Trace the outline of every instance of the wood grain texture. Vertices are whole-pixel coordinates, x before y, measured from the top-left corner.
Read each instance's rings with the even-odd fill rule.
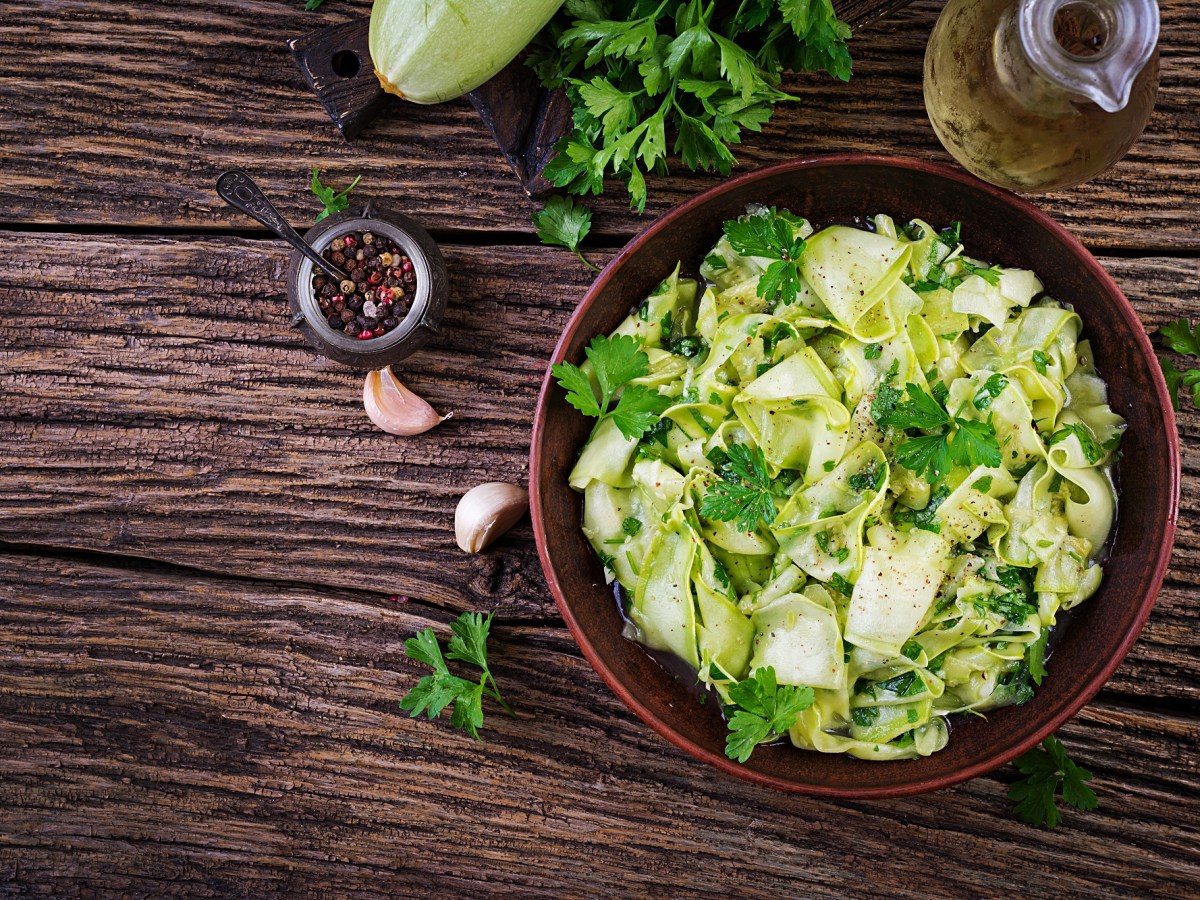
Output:
[[[309,168],[319,166],[339,185],[362,173],[363,191],[389,201],[438,231],[531,232],[531,206],[478,117],[464,100],[429,108],[397,104],[352,144],[341,139],[291,61],[284,41],[321,25],[345,21],[366,11],[364,0],[325,4],[318,14],[302,14],[292,0],[161,0],[153,3],[115,4],[99,0],[49,0],[0,19],[0,143],[5,149],[5,177],[0,183],[0,217],[3,221],[177,228],[250,227],[250,222],[218,201],[211,186],[225,168],[245,168],[280,202],[281,211],[301,225],[316,212],[307,187]],[[1193,211],[1200,202],[1200,63],[1192,36],[1200,29],[1200,9],[1188,0],[1164,0],[1161,87],[1157,110],[1144,137],[1114,170],[1088,185],[1044,198],[1046,207],[1085,241],[1101,247],[1200,249]],[[856,74],[848,85],[811,75],[788,79],[799,102],[785,104],[767,128],[737,151],[744,168],[822,152],[857,150],[947,160],[924,116],[920,81],[924,44],[941,4],[927,0],[863,28],[853,41]],[[720,176],[677,173],[654,181],[648,218],[719,180]],[[599,205],[595,234],[608,241],[623,239],[643,227],[614,187]]]
[[[590,274],[571,256],[548,248],[444,246],[453,283],[443,331],[433,345],[398,369],[411,387],[452,418],[424,436],[401,440],[371,428],[361,408],[361,375],[318,356],[287,325],[281,275],[289,252],[281,242],[230,238],[105,237],[41,234],[37,253],[0,259],[0,346],[8,373],[0,436],[6,450],[0,472],[0,540],[153,558],[229,574],[319,583],[411,595],[456,608],[500,607],[506,615],[553,615],[526,523],[479,560],[464,556],[451,539],[454,506],[465,489],[488,480],[524,481],[535,397],[551,350]],[[1152,326],[1200,302],[1196,260],[1109,259],[1113,271]],[[1200,562],[1185,548],[1187,571],[1199,575]],[[1200,460],[1188,454],[1188,478],[1200,472]],[[1200,420],[1184,418],[1184,434],[1194,434]],[[93,287],[78,285],[81,268]]]
[[[1142,711],[1103,693],[1062,735],[1079,761],[1095,773],[1101,808],[1088,814],[1071,813],[1058,832],[1038,832],[1013,820],[1005,793],[1012,769],[933,795],[896,801],[835,803],[763,791],[704,769],[658,738],[616,703],[560,627],[498,626],[490,646],[496,675],[519,718],[489,710],[482,744],[437,723],[407,719],[396,704],[420,673],[400,655],[402,640],[431,623],[444,635],[446,616],[415,603],[396,606],[369,594],[208,578],[168,570],[140,571],[32,555],[0,556],[0,880],[52,895],[239,896],[352,894],[363,897],[441,895],[643,896],[669,885],[685,895],[721,897],[1135,896],[1183,897],[1200,887],[1200,815],[1193,755],[1200,735],[1195,716]]]

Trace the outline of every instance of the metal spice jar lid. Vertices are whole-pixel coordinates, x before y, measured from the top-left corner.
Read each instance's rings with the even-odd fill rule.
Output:
[[[407,308],[404,318],[393,328],[380,336],[366,339],[332,327],[313,286],[314,264],[297,250],[292,253],[287,274],[287,291],[294,324],[312,346],[329,358],[356,368],[377,369],[403,360],[424,346],[431,337],[439,332],[449,293],[445,262],[435,242],[421,225],[409,217],[373,202],[330,216],[313,226],[304,235],[305,242],[322,254],[332,242],[350,233],[366,232],[393,242],[412,263],[415,286],[404,298]]]

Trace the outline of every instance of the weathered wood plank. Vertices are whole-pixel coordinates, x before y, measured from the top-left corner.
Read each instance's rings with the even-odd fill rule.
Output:
[[[1004,794],[1012,769],[934,795],[884,802],[828,803],[761,790],[698,766],[635,720],[602,685],[560,627],[498,626],[490,645],[497,678],[519,718],[490,710],[482,744],[437,723],[407,719],[396,703],[420,673],[402,657],[401,641],[431,621],[444,633],[445,616],[416,604],[396,606],[364,592],[321,590],[8,554],[0,556],[0,878],[10,886],[62,896],[101,893],[204,896],[353,893],[364,897],[407,895],[433,883],[449,895],[642,896],[651,891],[703,896],[1098,896],[1186,896],[1200,887],[1195,714],[1166,715],[1100,698],[1063,731],[1077,760],[1095,773],[1100,810],[1071,814],[1057,832],[1039,832],[1014,820]]]
[[[361,409],[361,376],[319,357],[287,326],[280,284],[287,250],[277,242],[216,238],[89,237],[40,234],[36,254],[18,254],[0,264],[0,347],[7,376],[0,439],[6,449],[0,468],[0,540],[153,558],[236,575],[295,580],[416,596],[451,607],[498,608],[506,616],[553,616],[526,522],[482,558],[465,557],[452,540],[453,509],[463,490],[484,480],[524,480],[531,417],[546,359],[590,275],[573,258],[545,248],[447,247],[453,298],[438,342],[402,367],[406,381],[452,419],[422,437],[400,440],[373,429]],[[1161,259],[1106,261],[1153,325],[1200,303],[1196,260]],[[1200,540],[1184,516],[1174,577],[1188,584],[1200,583]],[[1183,595],[1177,595],[1161,642],[1166,648],[1197,622]],[[1200,461],[1187,441],[1188,510],[1194,510]],[[1200,418],[1188,412],[1181,425],[1187,438],[1200,436]],[[0,240],[26,242],[29,236],[3,234]],[[1184,665],[1168,653],[1163,666]]]
[[[249,227],[250,222],[218,201],[212,187],[222,169],[245,168],[279,201],[282,212],[302,224],[316,212],[307,190],[308,169],[319,165],[338,184],[363,174],[363,194],[387,199],[443,233],[457,230],[530,232],[530,204],[477,116],[465,101],[430,107],[396,104],[353,144],[342,141],[286,53],[285,38],[364,13],[366,2],[327,3],[317,15],[303,15],[292,0],[165,0],[149,4],[114,4],[98,0],[51,0],[0,21],[0,92],[7,115],[0,117],[0,142],[5,148],[5,178],[0,181],[0,219],[12,223],[108,224],[145,227]],[[1161,91],[1157,111],[1146,134],[1126,160],[1094,183],[1044,198],[1045,206],[1082,238],[1100,247],[1200,248],[1192,212],[1200,202],[1200,67],[1192,37],[1200,27],[1200,10],[1188,0],[1164,0]],[[925,40],[941,4],[928,0],[864,28],[853,42],[857,73],[848,85],[815,76],[789,79],[799,102],[783,105],[774,122],[737,152],[745,168],[830,151],[861,151],[946,159],[924,115],[920,80]],[[678,173],[655,182],[646,220],[628,212],[617,187],[600,204],[596,235],[625,238],[670,205],[720,181],[720,176]]]

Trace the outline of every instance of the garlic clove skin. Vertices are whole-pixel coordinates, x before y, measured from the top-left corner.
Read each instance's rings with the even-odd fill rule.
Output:
[[[363,397],[364,408],[371,421],[379,428],[394,435],[409,436],[425,432],[451,416],[439,417],[428,403],[406,388],[388,367],[368,373],[364,382]]]
[[[480,484],[470,490],[460,499],[455,516],[455,535],[458,546],[467,553],[478,553],[515,525],[529,509],[529,495],[527,490],[516,485],[498,482]]]

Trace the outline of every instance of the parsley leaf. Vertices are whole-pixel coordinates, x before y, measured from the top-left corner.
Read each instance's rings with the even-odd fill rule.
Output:
[[[1045,663],[1045,656],[1050,632],[1048,628],[1043,628],[1039,638],[1028,647],[1027,660],[1029,674],[1036,685],[1040,686],[1046,674]]]
[[[1047,448],[1074,436],[1078,438],[1082,450],[1089,464],[1096,464],[1106,454],[1104,450],[1095,439],[1089,428],[1081,423],[1070,423],[1057,430],[1046,441]]]
[[[870,413],[879,426],[904,431],[912,429],[937,432],[929,435],[908,436],[895,450],[895,460],[918,475],[924,474],[931,483],[945,476],[953,465],[974,466],[981,465],[998,466],[1002,459],[994,429],[990,424],[951,416],[944,407],[944,394],[935,388],[932,395],[913,383],[906,384],[906,400],[890,383],[896,372],[891,369],[876,391]]]
[[[649,358],[636,339],[628,335],[616,335],[611,337],[595,336],[584,352],[591,364],[600,394],[597,398],[590,376],[579,367],[567,362],[552,365],[552,373],[567,392],[566,401],[585,415],[600,419],[610,414],[621,433],[628,439],[639,439],[658,423],[662,413],[669,407],[670,401],[656,390],[643,385],[627,385],[631,380],[645,375],[649,369]],[[625,385],[615,409],[609,412],[612,396]]]
[[[306,0],[305,9],[307,11],[312,11],[318,9],[326,0]]]
[[[333,188],[322,183],[319,177],[319,169],[312,168],[310,188],[312,192],[323,205],[324,209],[317,215],[315,222],[319,222],[330,215],[344,211],[348,206],[349,202],[348,195],[361,180],[361,176],[356,176],[349,186],[340,192],[335,192]]]
[[[1193,328],[1187,319],[1178,319],[1158,329],[1157,333],[1162,339],[1164,344],[1173,351],[1190,356],[1200,357],[1200,323]]]
[[[563,246],[575,253],[582,262],[598,272],[599,268],[584,258],[579,246],[590,230],[593,212],[586,206],[569,197],[559,196],[548,197],[543,210],[533,213],[532,219],[539,238],[543,244],[554,246]]]
[[[1035,350],[1032,355],[1032,360],[1037,371],[1042,375],[1046,375],[1051,361],[1047,354],[1040,350]]]
[[[710,487],[701,501],[700,515],[714,521],[736,521],[739,529],[748,533],[757,529],[760,524],[769,525],[777,518],[774,497],[779,489],[770,478],[762,451],[758,448],[731,442],[725,451],[715,447],[708,455],[721,479]]]
[[[1098,807],[1098,799],[1087,783],[1092,780],[1092,774],[1069,759],[1061,742],[1054,735],[1045,739],[1040,746],[1018,757],[1013,763],[1026,778],[1017,781],[1009,788],[1008,797],[1015,802],[1015,812],[1021,820],[1034,825],[1044,825],[1053,830],[1062,819],[1056,804],[1056,794],[1061,786],[1063,801],[1079,810],[1091,810]]]
[[[723,230],[733,249],[739,254],[774,260],[760,276],[757,287],[757,295],[772,303],[778,298],[785,306],[793,303],[798,295],[801,283],[798,260],[806,247],[806,242],[794,234],[803,221],[785,211],[778,211],[773,207],[760,213],[754,213],[724,223]]]
[[[643,526],[641,521],[635,517],[631,516],[624,519],[622,523],[622,530],[624,534],[631,537],[637,535],[641,530]]]
[[[927,505],[921,510],[910,510],[897,506],[893,514],[894,521],[903,524],[910,524],[915,528],[925,530],[934,533],[940,533],[940,524],[937,519],[936,514],[938,509],[950,494],[950,489],[944,485],[939,485],[931,494]]]
[[[730,732],[727,736],[726,755],[743,763],[748,760],[756,746],[781,736],[796,723],[799,714],[813,704],[816,695],[810,686],[777,685],[774,669],[770,666],[757,668],[748,679],[730,685],[729,697],[734,709],[727,722]]]
[[[1168,348],[1182,354],[1200,358],[1200,324],[1193,328],[1187,319],[1178,319],[1162,327],[1156,332]],[[1193,394],[1193,403],[1200,407],[1200,369],[1192,368],[1182,371],[1176,367],[1173,361],[1160,353],[1159,360],[1172,402],[1173,408],[1179,410],[1179,390],[1181,386],[1191,389]]]
[[[451,724],[479,739],[478,729],[483,723],[482,699],[485,691],[497,701],[509,715],[516,715],[501,696],[487,662],[486,644],[494,612],[485,617],[478,613],[463,613],[451,625],[452,634],[447,655],[450,659],[463,661],[482,669],[482,675],[477,683],[451,674],[433,629],[427,628],[405,642],[406,657],[434,669],[433,674],[422,677],[399,703],[414,718],[425,712],[429,719],[435,719],[453,702]]]
[[[882,350],[882,345],[878,343],[870,343],[865,346],[864,351],[864,357],[867,359],[876,359],[880,358]]]
[[[985,382],[976,393],[973,399],[973,404],[979,411],[985,411],[991,407],[992,401],[1008,386],[1008,378],[1000,373],[993,373]]]

